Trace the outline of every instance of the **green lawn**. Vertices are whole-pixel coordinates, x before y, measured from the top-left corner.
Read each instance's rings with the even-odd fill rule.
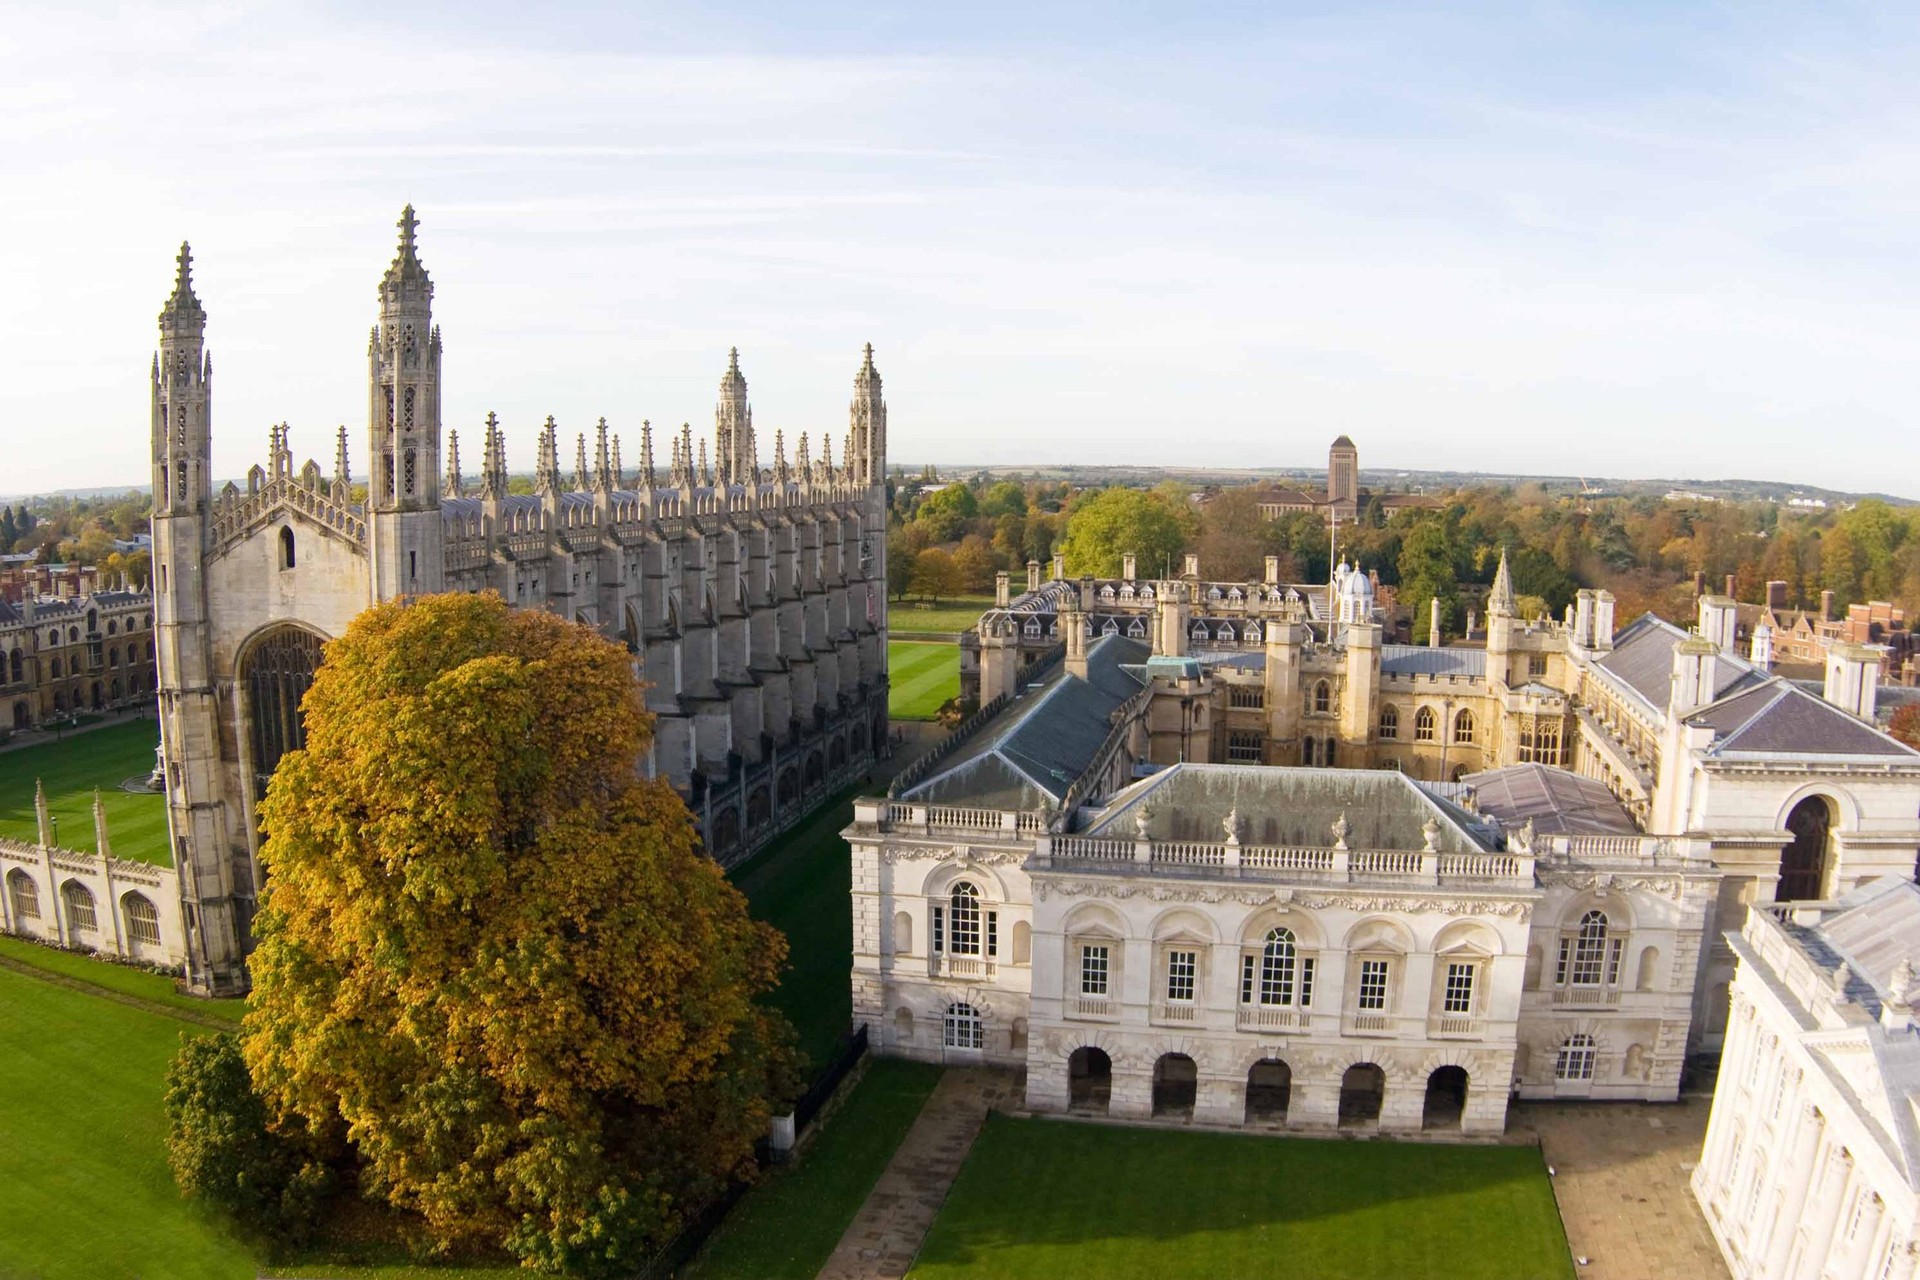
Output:
[[[851,1024],[851,883],[849,850],[839,832],[852,821],[851,798],[844,796],[824,804],[809,820],[780,837],[766,850],[730,874],[749,901],[753,914],[780,929],[790,941],[789,968],[771,1001],[797,1028],[800,1047],[813,1064],[808,1076],[828,1062]]]
[[[0,956],[107,990],[133,996],[154,1003],[211,1015],[237,1023],[245,1013],[246,1001],[237,999],[207,999],[179,994],[172,978],[100,960],[76,953],[57,950],[15,938],[0,936]]]
[[[826,1261],[907,1132],[943,1071],[937,1066],[894,1059],[875,1060],[844,1102],[827,1118],[820,1133],[797,1165],[772,1174],[738,1203],[685,1276],[692,1280],[811,1280]]]
[[[35,842],[38,837],[34,800],[36,779],[44,784],[52,816],[57,820],[59,845],[72,849],[94,852],[96,845],[92,808],[94,788],[100,789],[107,815],[110,843],[114,855],[170,866],[165,799],[159,795],[121,792],[119,784],[131,777],[145,778],[152,772],[159,728],[154,720],[136,720],[71,734],[57,741],[0,754],[0,836]]]
[[[994,596],[943,599],[937,605],[925,600],[892,601],[888,607],[888,625],[890,630],[900,632],[956,633],[969,630],[977,623],[981,613],[995,606]]]
[[[912,1270],[913,1280],[995,1277],[1007,1280],[1212,1280],[1223,1275],[1361,1280],[1398,1276],[1453,1280],[1571,1280],[1575,1273],[1538,1149],[1296,1139],[1121,1127],[995,1115],[977,1141]]]
[[[941,705],[959,695],[959,649],[957,645],[944,643],[890,642],[888,648],[889,679],[890,683],[889,716],[896,719],[934,720]]]
[[[221,1225],[180,1198],[164,1161],[161,1099],[164,1068],[183,1036],[203,1033],[196,1026],[0,969],[0,1165],[0,1184],[6,1191],[7,1228],[0,1232],[0,1275],[56,1280],[96,1280],[112,1277],[251,1280],[258,1268],[250,1251]]]

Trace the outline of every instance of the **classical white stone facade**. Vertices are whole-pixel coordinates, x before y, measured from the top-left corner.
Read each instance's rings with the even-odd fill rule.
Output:
[[[1916,965],[1920,963],[1920,887],[1892,876],[1867,883],[1832,902],[1756,909],[1730,942],[1739,960],[1720,1074],[1702,1157],[1691,1181],[1735,1280],[1911,1280],[1920,1259],[1920,1029],[1914,1019]]]
[[[1719,1046],[1733,952],[1712,940],[1756,904],[1830,896],[1887,873],[1910,877],[1920,840],[1920,756],[1871,726],[1871,663],[1842,652],[1823,699],[1728,651],[1709,601],[1693,634],[1647,617],[1616,633],[1605,592],[1583,592],[1564,622],[1520,622],[1504,563],[1491,596],[1485,648],[1384,647],[1354,570],[1325,594],[1177,581],[1040,584],[984,616],[978,630],[984,712],[954,740],[900,777],[887,800],[861,804],[847,833],[855,859],[855,1012],[885,1053],[1025,1064],[1034,1107],[1094,1106],[1118,1115],[1177,1114],[1215,1123],[1500,1129],[1508,1096],[1674,1099],[1689,1053]],[[1021,652],[1034,631],[1062,640],[1054,651]]]
[[[713,456],[687,426],[669,435],[666,474],[656,470],[652,428],[641,426],[638,468],[628,467],[604,418],[576,443],[571,477],[562,477],[558,428],[551,417],[541,429],[533,493],[511,493],[501,425],[488,415],[477,484],[460,471],[457,432],[441,437],[442,337],[432,318],[433,285],[418,257],[412,208],[402,214],[399,252],[380,281],[378,319],[369,341],[368,495],[360,500],[341,427],[330,475],[312,461],[296,467],[289,427],[272,428],[267,463],[215,493],[210,472],[212,368],[184,245],[175,292],[160,316],[160,349],[153,366],[154,563],[162,726],[171,830],[183,886],[191,981],[202,991],[244,988],[248,921],[259,881],[255,806],[280,755],[302,742],[298,705],[327,641],[372,603],[439,591],[495,591],[516,607],[548,609],[625,642],[657,722],[646,768],[665,776],[687,797],[711,850],[723,860],[743,856],[865,770],[886,739],[885,402],[870,346],[857,372],[840,464],[824,431],[816,454],[803,433],[792,453],[776,430],[772,466],[762,466],[744,379],[734,358],[720,382]]]

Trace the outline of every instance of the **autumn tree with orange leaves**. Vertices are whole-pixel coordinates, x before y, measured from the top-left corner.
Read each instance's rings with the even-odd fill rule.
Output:
[[[266,877],[242,1048],[255,1090],[280,1125],[344,1140],[361,1193],[416,1216],[443,1251],[501,1247],[542,1269],[597,1275],[626,1269],[750,1163],[753,1143],[794,1083],[790,1028],[755,999],[774,986],[787,948],[701,852],[689,811],[665,782],[636,776],[651,727],[624,651],[589,629],[538,611],[513,611],[492,593],[436,596],[369,609],[332,645],[304,703],[307,746],[281,760],[262,807]]]

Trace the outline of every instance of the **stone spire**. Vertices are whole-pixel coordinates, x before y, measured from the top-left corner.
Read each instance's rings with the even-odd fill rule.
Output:
[[[398,285],[426,285],[430,292],[431,286],[427,272],[417,255],[416,232],[419,224],[413,207],[409,202],[404,208],[397,223],[400,233],[398,250],[384,277],[384,284],[390,287]]]
[[[1497,572],[1489,595],[1488,610],[1490,616],[1514,617],[1517,609],[1517,604],[1506,551],[1503,547]]]
[[[643,420],[640,469],[639,480],[649,502],[658,486],[651,431],[650,420]]]
[[[612,440],[611,464],[612,468],[611,486],[617,491],[625,488],[625,480],[621,452],[621,438],[616,434]]]
[[[351,484],[348,460],[348,433],[344,424],[338,427],[337,436],[332,498],[335,502],[344,504],[351,500]]]
[[[39,842],[42,847],[53,847],[53,828],[48,804],[41,779],[36,778],[35,805]]]
[[[160,323],[163,333],[198,336],[204,331],[205,311],[194,292],[191,280],[192,259],[189,244],[183,240],[177,259],[177,268],[175,288],[160,314]]]
[[[490,411],[486,420],[486,431],[484,439],[481,484],[481,497],[496,501],[507,496],[507,478],[504,457],[504,438],[499,428],[496,414]]]
[[[830,435],[823,430],[821,444],[822,453],[821,460],[821,467],[824,479],[829,483],[833,481],[834,475]]]
[[[885,483],[886,409],[880,376],[873,362],[873,346],[869,343],[864,348],[863,361],[854,381],[854,393],[850,408],[850,444],[845,457],[853,483],[871,486]]]
[[[696,483],[692,472],[693,462],[693,450],[690,423],[683,423],[678,443],[677,471],[674,482],[674,488],[689,489]]]
[[[802,432],[799,437],[796,452],[794,468],[802,484],[811,484],[814,478],[810,457],[809,441],[807,432]]]
[[[617,487],[609,454],[609,443],[608,426],[605,418],[601,417],[597,422],[594,485],[600,492],[609,492]]]
[[[106,811],[100,790],[97,786],[94,791],[93,806],[92,810],[95,830],[97,854],[103,857],[111,857]]]
[[[446,479],[444,483],[446,495],[454,497],[465,497],[459,457],[457,429],[448,434]]]
[[[553,417],[549,415],[543,427],[539,438],[534,483],[535,491],[543,495],[553,495],[559,492],[560,484],[557,457],[556,425]]]
[[[711,487],[713,483],[713,474],[709,464],[707,442],[703,437],[698,444],[698,475],[700,485]]]
[[[789,471],[784,442],[784,434],[782,429],[777,427],[775,441],[774,480],[776,484],[785,485],[789,479]]]
[[[587,461],[586,437],[584,433],[578,433],[577,441],[576,464],[573,489],[577,492],[590,492],[590,480]]]

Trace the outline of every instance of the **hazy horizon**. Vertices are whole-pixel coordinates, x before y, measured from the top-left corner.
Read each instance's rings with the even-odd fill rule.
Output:
[[[841,438],[860,345],[871,340],[886,384],[894,458],[929,458],[963,435],[971,465],[1035,466],[1094,454],[1110,465],[1308,468],[1346,431],[1370,468],[1651,478],[1758,476],[1852,492],[1898,491],[1919,462],[1909,388],[1920,351],[1920,92],[1910,78],[1920,21],[1868,8],[1556,7],[1507,13],[1225,5],[1179,14],[1021,5],[923,13],[858,6],[654,6],[642,13],[479,5],[444,14],[358,5],[279,7],[244,3],[17,11],[0,35],[17,73],[0,90],[15,303],[0,326],[13,373],[0,400],[11,426],[0,490],[23,493],[146,482],[149,362],[179,240],[191,239],[215,369],[215,472],[238,477],[265,455],[268,424],[288,421],[295,455],[331,468],[335,426],[348,425],[354,475],[366,475],[365,338],[401,203],[414,202],[446,343],[443,415],[472,471],[485,414],[501,414],[514,469],[530,469],[538,424],[554,414],[566,444],[604,415],[637,460],[640,420],[706,433],[728,347],[739,346],[766,461],[775,429]]]

